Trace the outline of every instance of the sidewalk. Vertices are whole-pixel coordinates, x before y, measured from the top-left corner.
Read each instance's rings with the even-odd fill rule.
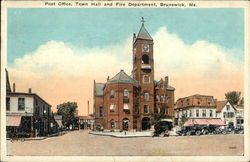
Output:
[[[142,137],[152,137],[153,133],[154,132],[150,131],[134,132],[126,131],[122,132],[111,132],[107,131],[99,132],[95,132],[91,131],[90,133],[89,131],[89,134],[103,136],[110,136],[120,138],[127,138]]]
[[[25,142],[26,141],[39,140],[44,140],[51,137],[61,136],[68,133],[68,131],[63,131],[65,132],[59,132],[45,136],[39,137],[35,137],[23,138]],[[11,140],[11,138],[7,138],[7,140]]]

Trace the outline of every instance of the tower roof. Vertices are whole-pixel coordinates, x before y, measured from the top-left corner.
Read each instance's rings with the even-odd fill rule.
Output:
[[[106,83],[108,84],[112,84],[121,83],[125,83],[132,84],[138,87],[139,85],[134,79],[129,76],[122,70],[111,79]]]
[[[148,32],[144,26],[144,24],[143,22],[140,30],[137,36],[137,39],[142,39],[153,40],[153,39]]]

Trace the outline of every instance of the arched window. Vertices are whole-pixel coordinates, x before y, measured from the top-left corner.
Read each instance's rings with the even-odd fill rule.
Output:
[[[145,101],[149,101],[149,94],[150,93],[146,92],[144,94],[144,99]]]
[[[111,129],[115,129],[115,122],[113,118],[110,123],[111,125]]]
[[[142,58],[142,64],[149,64],[149,56],[147,55],[143,55]]]
[[[115,97],[115,92],[113,88],[111,91],[110,97],[113,98]]]
[[[128,98],[129,96],[129,91],[126,89],[124,89],[124,98]]]

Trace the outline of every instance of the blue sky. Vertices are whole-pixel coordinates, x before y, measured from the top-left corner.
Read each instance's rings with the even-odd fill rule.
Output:
[[[146,21],[145,26],[152,35],[162,26],[166,26],[169,32],[177,35],[187,44],[192,44],[199,40],[205,40],[229,49],[244,50],[244,21],[243,9],[232,8],[204,9],[128,9],[103,9],[99,8],[59,9],[54,9],[36,8],[30,9],[12,8],[8,10],[8,64],[11,65],[15,58],[19,58],[26,54],[34,51],[41,45],[51,40],[64,42],[80,48],[91,48],[109,46],[122,42],[134,33],[137,33],[141,24],[140,20],[143,15]],[[233,56],[243,61],[243,54],[235,56]]]

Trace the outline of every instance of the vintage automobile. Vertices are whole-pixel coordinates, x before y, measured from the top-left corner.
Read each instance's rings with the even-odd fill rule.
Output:
[[[186,136],[195,135],[200,136],[202,133],[204,126],[199,125],[196,125],[192,126],[183,126],[180,131],[177,131],[177,134],[182,136]]]

